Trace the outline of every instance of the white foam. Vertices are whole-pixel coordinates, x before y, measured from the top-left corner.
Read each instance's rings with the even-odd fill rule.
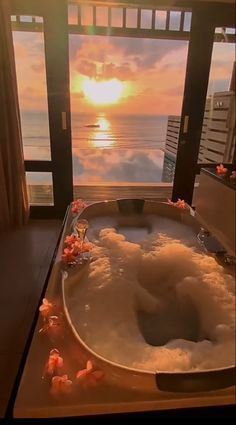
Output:
[[[94,261],[90,264],[88,273],[76,286],[70,305],[71,316],[81,336],[94,351],[108,359],[130,367],[153,371],[158,370],[174,371],[181,370],[195,370],[228,366],[235,362],[235,307],[234,280],[232,276],[226,274],[224,270],[213,258],[199,252],[174,238],[157,232],[158,221],[154,230],[144,241],[137,243],[128,242],[114,227],[115,221],[106,222],[110,227],[104,228],[104,221],[97,221],[90,229],[90,238],[93,242],[92,255]],[[171,315],[184,314],[189,314],[189,318],[177,332],[185,336],[191,326],[191,306],[197,311],[201,322],[199,340],[196,342],[181,338],[172,339],[161,346],[150,346],[145,340],[138,324],[137,312],[153,315],[152,333],[165,337],[166,327],[170,323],[168,331],[172,332]],[[168,311],[168,320],[156,329],[155,314]],[[185,237],[189,240],[186,232]]]

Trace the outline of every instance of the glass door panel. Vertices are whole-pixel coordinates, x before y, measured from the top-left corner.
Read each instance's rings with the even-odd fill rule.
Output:
[[[225,42],[214,42],[211,63],[204,117],[198,161],[200,163],[218,164],[223,162],[232,163],[234,155],[235,143],[234,131],[235,127],[235,88],[233,82],[233,73],[235,73],[235,44],[228,40],[227,34],[230,29],[226,28],[223,33],[226,34]],[[218,35],[219,28],[215,31]]]
[[[41,24],[41,31],[34,32],[24,31],[18,31],[13,29],[13,38],[15,58],[19,101],[23,142],[24,156],[24,160],[51,160],[49,124],[47,97],[46,68],[45,67],[45,53],[43,26],[43,21]],[[29,19],[33,19],[30,15]]]
[[[143,38],[141,33],[137,38],[90,35],[70,34],[69,39],[70,63],[70,89],[72,117],[73,177],[74,197],[81,192],[81,186],[139,186],[145,196],[145,188],[164,183],[169,185],[169,196],[171,192],[170,184],[173,182],[178,141],[188,49],[188,40],[151,39]],[[127,9],[126,19],[127,29],[134,22],[133,9]],[[78,15],[78,10],[70,8],[69,23]],[[141,14],[141,30],[145,19],[149,19],[144,9]],[[179,16],[174,14],[171,20],[180,26]],[[162,11],[158,10],[154,16],[166,20],[166,15],[162,17]],[[81,16],[87,17],[83,6],[81,6]],[[116,23],[111,19],[112,27]]]
[[[217,165],[223,163],[231,165],[235,167],[235,44],[232,39],[235,34],[235,28],[218,28],[215,29],[215,40],[213,46],[207,93],[205,107],[198,158],[199,173],[202,166],[209,167],[215,169]],[[197,197],[200,176],[196,173],[193,197],[193,205],[195,205]]]
[[[53,206],[54,204],[53,188],[52,173],[48,172],[26,172],[26,177],[28,197],[31,206],[32,205],[37,206],[41,205],[46,206]]]
[[[26,174],[30,204],[32,205],[31,212],[38,216],[43,211],[44,217],[63,217],[68,206],[72,199],[72,162],[69,89],[68,33],[68,5],[66,0],[50,0],[50,4],[45,2],[23,2],[16,0],[11,4],[12,26],[21,121],[23,138],[23,144]]]
[[[18,17],[18,30],[16,23],[16,16],[11,16],[12,24],[14,49],[19,102],[23,143],[24,160],[29,161],[51,161],[51,146],[50,139],[46,73],[43,17],[23,16]],[[28,191],[29,201],[31,205],[54,205],[52,173],[38,172],[26,172],[26,178]],[[26,23],[32,23],[33,21],[41,24],[36,31],[29,31]]]

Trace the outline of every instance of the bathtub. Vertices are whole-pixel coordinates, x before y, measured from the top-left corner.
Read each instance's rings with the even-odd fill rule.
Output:
[[[117,385],[136,390],[151,392],[160,392],[164,391],[180,393],[209,391],[216,390],[232,386],[235,381],[235,366],[232,364],[227,367],[201,370],[195,371],[149,371],[125,366],[105,357],[94,351],[84,339],[80,332],[78,324],[79,319],[75,319],[71,313],[71,300],[73,300],[73,287],[78,287],[83,276],[83,267],[78,271],[74,270],[66,271],[62,276],[62,292],[64,309],[68,323],[79,345],[85,354],[94,361],[97,367],[105,372],[108,381],[113,385]],[[110,217],[114,218],[115,227],[118,233],[122,233],[129,237],[130,232],[136,235],[136,239],[138,239],[139,230],[142,238],[145,231],[148,235],[152,230],[151,225],[147,218],[151,216],[159,217],[163,219],[168,218],[173,222],[180,223],[184,227],[189,230],[189,236],[200,250],[208,251],[209,255],[222,259],[222,255],[225,254],[225,249],[216,239],[207,233],[210,242],[208,244],[206,238],[204,245],[201,237],[203,230],[200,223],[196,220],[194,211],[188,208],[187,210],[181,210],[166,203],[160,203],[152,201],[134,200],[122,200],[97,203],[87,207],[81,214],[79,218],[84,218],[91,222],[95,218],[103,218]],[[163,230],[160,223],[159,231]],[[85,270],[89,265],[84,265]],[[73,221],[71,229],[73,231]]]
[[[176,371],[154,369],[150,370],[139,367],[131,367],[121,362],[114,361],[111,357],[102,355],[100,351],[94,349],[81,331],[80,317],[74,316],[72,306],[79,302],[77,288],[81,290],[88,269],[93,263],[93,259],[75,267],[67,267],[62,264],[61,257],[65,237],[73,232],[74,219],[69,208],[55,259],[49,276],[45,296],[58,309],[56,313],[63,322],[58,336],[40,332],[44,324],[42,317],[38,317],[25,361],[14,407],[14,417],[50,418],[71,417],[83,415],[146,411],[165,409],[180,409],[194,407],[232,405],[235,401],[235,365],[231,364],[213,369]],[[137,241],[139,237],[142,238],[152,230],[152,223],[146,219],[150,216],[155,216],[161,226],[168,220],[186,228],[186,234],[196,246],[199,252],[208,250],[209,254],[221,259],[225,256],[224,247],[210,235],[203,231],[201,223],[196,220],[194,213],[191,209],[181,210],[164,203],[131,199],[122,199],[117,201],[108,201],[96,203],[88,206],[80,213],[79,218],[86,218],[89,223],[87,238],[91,239],[92,224],[93,220],[108,218],[113,220],[117,232]],[[50,382],[42,378],[49,353],[53,348],[57,348],[64,359],[64,368],[62,374],[66,373],[73,382],[73,390],[71,395],[61,395],[55,399],[50,393]],[[103,372],[103,378],[95,388],[85,389],[75,384],[78,370],[84,369],[89,359],[92,363],[95,369]],[[227,264],[228,271],[232,273],[232,266]],[[140,334],[144,331],[140,328]]]

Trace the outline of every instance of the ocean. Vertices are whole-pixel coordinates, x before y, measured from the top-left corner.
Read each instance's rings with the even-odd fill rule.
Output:
[[[73,176],[74,184],[113,183],[117,182],[142,183],[151,183],[160,182],[162,178],[163,160],[168,116],[147,116],[143,115],[135,116],[118,116],[100,113],[95,115],[72,114],[72,141],[73,163]],[[23,112],[21,117],[25,159],[50,160],[50,140],[47,113],[31,112]],[[28,178],[30,184],[46,184],[50,179],[49,173],[29,173]]]

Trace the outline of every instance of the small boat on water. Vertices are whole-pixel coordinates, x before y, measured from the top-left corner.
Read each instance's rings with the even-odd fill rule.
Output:
[[[98,124],[87,124],[89,125],[85,125],[85,127],[94,128],[100,128],[100,125]]]

